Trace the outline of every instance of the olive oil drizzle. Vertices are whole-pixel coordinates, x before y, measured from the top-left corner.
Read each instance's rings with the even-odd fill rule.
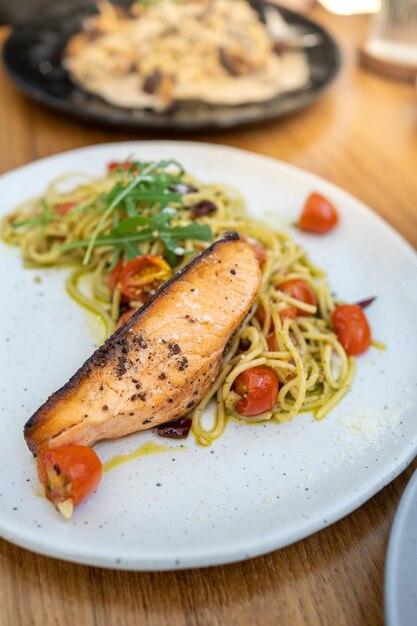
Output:
[[[188,449],[184,446],[171,447],[164,444],[159,444],[152,441],[148,441],[132,452],[127,454],[120,454],[116,455],[111,459],[103,464],[103,471],[106,473],[119,466],[140,457],[170,452],[182,452]]]

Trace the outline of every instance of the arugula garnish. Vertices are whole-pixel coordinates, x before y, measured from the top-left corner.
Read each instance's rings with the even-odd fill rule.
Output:
[[[65,252],[77,249],[85,249],[83,264],[88,265],[95,247],[111,246],[114,252],[111,267],[115,265],[121,257],[130,260],[141,254],[140,244],[147,242],[162,242],[166,259],[174,267],[178,262],[178,258],[187,253],[182,244],[189,239],[211,242],[212,235],[210,227],[195,221],[186,226],[171,225],[173,220],[177,221],[180,216],[179,210],[184,206],[183,195],[177,192],[185,173],[181,165],[173,159],[147,163],[133,161],[127,171],[122,169],[119,177],[110,191],[101,193],[87,204],[76,206],[69,213],[79,213],[99,211],[101,215],[90,239],[75,241],[59,246],[58,250]],[[63,217],[57,213],[42,199],[42,214],[33,219],[14,224],[14,227],[47,225],[52,221],[59,221]],[[107,231],[111,221],[111,231]]]
[[[173,159],[145,164],[137,162],[132,163],[129,171],[133,177],[125,187],[122,181],[118,181],[107,195],[105,208],[90,240],[82,263],[86,265],[90,262],[92,252],[99,239],[99,234],[106,220],[115,209],[124,209],[130,217],[135,217],[134,204],[146,204],[148,208],[157,204],[164,206],[167,202],[183,204],[180,195],[172,192],[169,188],[172,184],[179,181],[185,173],[182,166]],[[178,168],[178,173],[174,174],[166,170],[171,166]],[[130,257],[133,253],[133,248],[129,246],[125,251]]]
[[[212,235],[210,225],[205,225],[195,222],[185,226],[171,226],[171,222],[174,217],[178,217],[179,213],[171,207],[166,207],[151,217],[139,216],[124,219],[117,227],[113,227],[108,235],[95,237],[95,247],[106,246],[118,247],[119,255],[122,251],[127,261],[138,256],[140,243],[161,241],[164,246],[165,256],[172,267],[178,263],[178,257],[187,254],[181,243],[188,239],[192,239],[210,242]],[[80,248],[88,248],[91,242],[90,240],[81,240],[60,246],[60,251],[65,252]],[[138,229],[138,225],[143,227]]]

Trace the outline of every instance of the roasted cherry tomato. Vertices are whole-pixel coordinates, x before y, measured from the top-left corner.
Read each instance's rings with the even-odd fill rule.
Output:
[[[102,476],[103,470],[101,462],[94,450],[86,446],[76,445],[71,445],[45,450],[39,453],[37,460],[38,477],[45,489],[45,495],[62,513],[66,517],[71,517],[73,508],[90,495],[98,486]]]
[[[282,322],[286,319],[295,319],[297,315],[297,308],[292,305],[288,305],[279,311],[279,316]],[[265,320],[265,312],[263,307],[260,305],[255,314],[262,327]]]
[[[115,162],[110,162],[107,167],[107,168],[109,172],[113,172],[119,169],[123,171],[126,171],[130,169],[134,162],[133,161],[119,162],[113,161]],[[134,171],[134,173],[138,173],[137,167]]]
[[[308,283],[301,279],[291,279],[281,283],[277,286],[277,290],[281,291],[288,296],[307,304],[317,306],[317,299],[314,292]],[[309,316],[312,314],[297,308],[296,313],[297,316]]]
[[[295,319],[297,316],[298,311],[297,307],[296,307],[292,305],[287,305],[287,306],[279,311],[279,316],[282,322],[286,319]]]
[[[339,340],[348,355],[358,355],[367,350],[371,342],[371,330],[365,315],[362,309],[359,305],[354,304],[352,305],[339,305],[334,311],[332,315],[332,322]]]
[[[119,282],[122,293],[127,297],[131,299],[136,299],[140,296],[142,292],[148,293],[156,288],[171,277],[172,271],[170,267],[163,258],[153,255],[145,255],[132,260],[125,265],[120,273]]]
[[[261,325],[262,327],[265,321],[265,311],[263,306],[261,305],[260,305],[257,310],[255,315]]]
[[[124,260],[120,259],[110,272],[108,278],[108,284],[111,291],[113,292],[116,288],[119,282],[121,273],[123,268],[123,261]]]
[[[130,309],[121,315],[121,316],[118,321],[117,328],[117,329],[124,325],[136,311],[138,309]]]
[[[266,337],[266,339],[269,351],[274,352],[278,351],[278,348],[275,333],[273,332]]]
[[[278,381],[272,370],[264,366],[259,366],[244,371],[237,377],[234,383],[234,391],[242,397],[238,402],[236,408],[239,414],[243,416],[255,416],[271,410],[276,402],[279,388]]]
[[[266,251],[263,245],[258,241],[252,237],[248,237],[242,236],[241,239],[249,244],[252,248],[254,252],[260,267],[262,268],[266,260]]]
[[[68,202],[64,203],[61,203],[55,206],[55,212],[61,216],[65,216],[76,204],[75,202]]]
[[[302,229],[317,234],[325,234],[334,228],[337,224],[339,220],[338,214],[336,209],[332,203],[324,197],[317,193],[313,193],[308,197],[297,225]]]

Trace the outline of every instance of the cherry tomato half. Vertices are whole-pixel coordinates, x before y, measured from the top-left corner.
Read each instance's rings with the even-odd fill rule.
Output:
[[[137,299],[142,292],[148,292],[153,290],[171,277],[172,271],[170,267],[163,258],[153,255],[145,255],[128,262],[123,268],[120,274],[119,282],[122,293],[127,297],[131,299]]]
[[[136,311],[138,309],[130,309],[128,310],[120,316],[119,321],[118,319],[117,329],[124,325],[133,315]]]
[[[237,376],[234,385],[234,391],[242,396],[238,402],[236,408],[239,414],[243,416],[255,416],[271,410],[277,400],[279,384],[276,377],[272,370],[264,366],[260,366],[246,370]]]
[[[277,286],[277,290],[281,291],[288,296],[307,304],[317,306],[317,299],[314,292],[308,283],[301,279],[291,279],[281,283]],[[297,316],[309,316],[312,314],[297,308],[296,313]]]
[[[64,203],[61,203],[55,206],[55,212],[61,216],[65,216],[76,204],[75,202],[68,202]]]
[[[37,460],[37,468],[39,480],[45,488],[45,495],[52,503],[64,513],[64,509],[59,506],[66,501],[69,506],[69,517],[72,511],[72,507],[76,506],[91,494],[98,486],[102,476],[103,470],[101,462],[94,450],[86,446],[76,445],[71,445],[45,450],[39,453]]]
[[[297,315],[297,308],[292,305],[288,305],[279,311],[279,316],[282,322],[286,319],[295,319]],[[262,305],[258,307],[255,315],[262,327],[265,321],[265,312]],[[271,326],[273,326],[272,319],[271,321]]]
[[[276,336],[274,332],[271,333],[266,336],[266,341],[268,346],[268,350],[272,352],[274,352],[278,351]]]
[[[325,234],[334,228],[337,224],[339,220],[337,210],[331,202],[321,195],[317,193],[312,193],[308,198],[305,204],[301,215],[297,225],[300,229],[317,234]]]
[[[339,340],[348,355],[358,355],[367,350],[371,342],[371,330],[365,315],[362,309],[359,305],[339,305],[334,311],[332,315],[332,322]]]
[[[287,305],[286,307],[279,311],[279,316],[282,322],[286,319],[294,319],[297,317],[298,311],[297,307],[296,307],[292,305]]]
[[[260,305],[257,310],[255,314],[255,316],[258,320],[262,327],[264,324],[266,315],[265,314],[264,306]]]
[[[247,242],[252,248],[255,254],[255,256],[258,262],[260,267],[262,268],[266,260],[266,251],[263,245],[257,240],[251,237],[242,236],[240,240]]]

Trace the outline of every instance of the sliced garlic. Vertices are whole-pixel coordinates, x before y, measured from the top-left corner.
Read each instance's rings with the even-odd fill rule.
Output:
[[[72,499],[68,499],[62,502],[61,502],[56,505],[57,510],[62,514],[64,518],[68,520],[71,519],[73,512],[74,507]]]

